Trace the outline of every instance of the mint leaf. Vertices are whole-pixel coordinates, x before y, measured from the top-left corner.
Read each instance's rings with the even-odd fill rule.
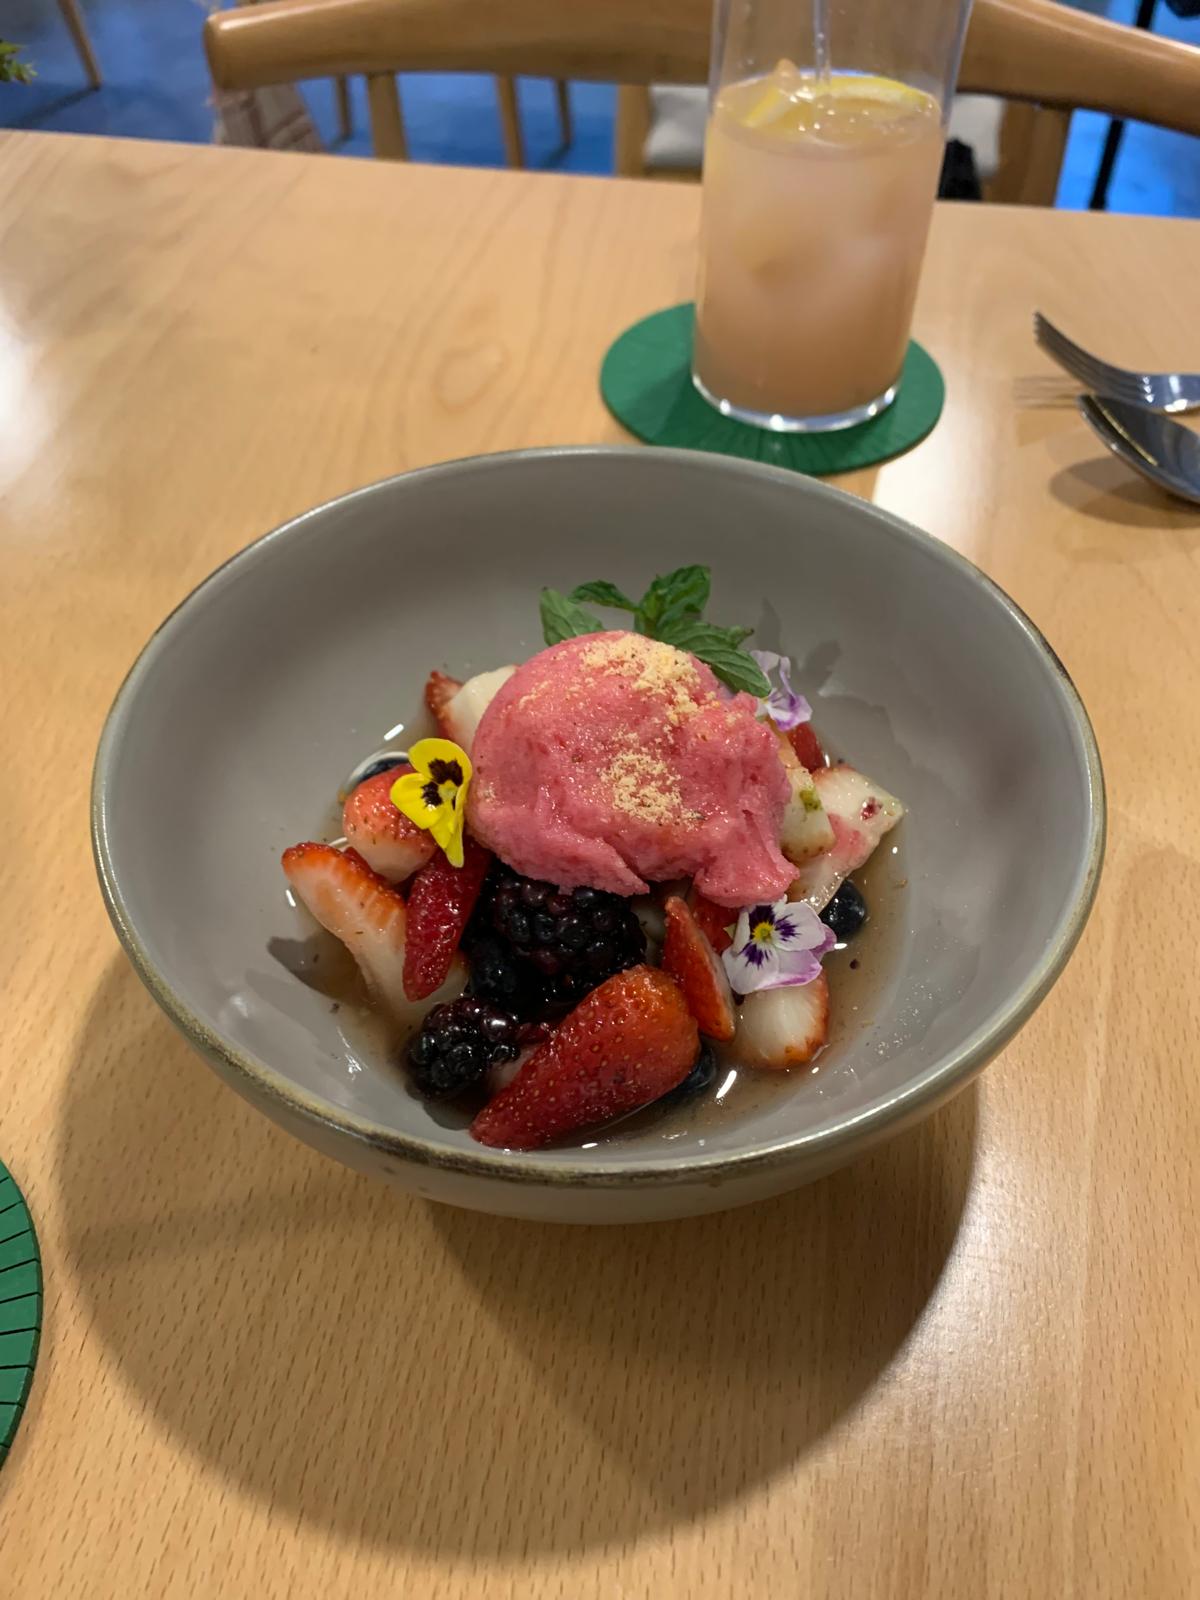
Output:
[[[560,592],[549,588],[543,588],[540,599],[540,610],[543,633],[547,645],[554,645],[566,639],[595,632],[604,631],[604,623]]]
[[[661,637],[661,627],[668,622],[689,617],[698,618],[708,601],[711,587],[711,573],[707,566],[692,565],[654,578],[643,597],[637,610],[636,625],[639,631],[651,637]]]
[[[732,689],[749,693],[756,698],[764,698],[770,693],[770,685],[753,657],[740,648],[740,644],[754,630],[742,627],[721,628],[713,624],[683,617],[661,628],[659,636],[665,642],[694,655],[710,667],[716,676]]]
[[[626,596],[614,585],[604,580],[595,580],[578,586],[572,590],[569,597],[571,601],[586,601],[635,613],[638,605]]]

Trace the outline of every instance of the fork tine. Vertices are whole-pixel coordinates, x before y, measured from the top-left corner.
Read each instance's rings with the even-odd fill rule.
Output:
[[[1156,393],[1158,385],[1154,375],[1142,375],[1113,365],[1078,346],[1046,319],[1038,314],[1039,333],[1044,333],[1043,347],[1050,353],[1058,352],[1063,365],[1071,365],[1076,374],[1085,380],[1090,390],[1144,403]]]
[[[1142,373],[1114,366],[1078,346],[1039,312],[1034,312],[1033,324],[1036,341],[1047,354],[1089,390],[1156,410],[1171,411],[1200,410],[1200,374]]]
[[[1102,364],[1099,359],[1073,342],[1045,318],[1039,315],[1035,320],[1035,333],[1038,343],[1072,365],[1086,369],[1098,369]]]
[[[1113,394],[1118,397],[1144,396],[1145,388],[1134,374],[1113,366],[1079,347],[1039,314],[1035,318],[1035,335],[1042,348],[1083,382],[1089,390]]]
[[[1078,360],[1094,362],[1098,365],[1105,366],[1109,365],[1073,341],[1039,312],[1035,314],[1035,332],[1040,342],[1050,342],[1062,351]]]

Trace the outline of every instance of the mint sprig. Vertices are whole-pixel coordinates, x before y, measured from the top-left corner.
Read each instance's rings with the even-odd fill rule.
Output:
[[[751,655],[740,646],[754,629],[740,626],[724,628],[701,619],[711,594],[711,573],[709,567],[694,565],[655,577],[636,604],[615,585],[600,579],[577,586],[568,596],[549,588],[542,590],[540,605],[543,634],[549,646],[569,638],[605,630],[606,625],[580,602],[632,613],[635,631],[690,653],[705,663],[728,687],[764,699],[770,692],[769,682]]]
[[[570,598],[553,589],[546,588],[541,591],[540,610],[543,632],[547,645],[553,645],[569,638],[605,630],[604,623]]]

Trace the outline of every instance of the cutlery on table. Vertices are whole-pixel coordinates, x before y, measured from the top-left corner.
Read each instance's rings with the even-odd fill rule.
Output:
[[[1084,394],[1077,401],[1080,412],[1110,451],[1138,472],[1173,495],[1200,505],[1200,435],[1181,424],[1138,405],[1105,395]]]
[[[1034,313],[1034,332],[1038,345],[1089,391],[1120,401],[1133,403],[1157,412],[1183,412],[1200,407],[1200,374],[1166,373],[1140,373],[1117,367],[1093,355],[1069,339],[1039,312]]]

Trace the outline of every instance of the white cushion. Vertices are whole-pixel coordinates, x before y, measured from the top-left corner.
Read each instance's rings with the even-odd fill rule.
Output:
[[[644,148],[646,170],[698,170],[701,165],[708,90],[698,86],[651,86],[651,125]],[[1004,102],[988,96],[958,96],[953,103],[949,124],[949,135],[972,147],[980,178],[985,180],[995,174],[999,163],[999,134]]]

